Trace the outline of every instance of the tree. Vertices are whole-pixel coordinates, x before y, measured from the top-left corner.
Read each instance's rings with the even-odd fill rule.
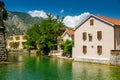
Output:
[[[6,48],[5,40],[6,36],[5,37],[6,33],[5,35],[5,29],[6,29],[4,25],[3,20],[6,20],[8,17],[6,9],[3,7],[5,6],[4,2],[0,1],[0,31],[1,37],[0,35],[1,40],[0,43],[1,47],[0,50],[0,54],[1,58],[0,56],[0,61],[7,61],[8,59],[8,54]],[[3,47],[2,48],[2,46],[3,46]]]
[[[50,51],[51,47],[55,47],[52,45],[57,45],[57,40],[58,38],[61,34],[60,35],[61,31],[61,30],[63,27],[64,26],[62,22],[63,22],[63,17],[61,20],[58,16],[56,17],[52,16],[51,14],[47,14],[48,18],[42,20],[40,26],[39,31],[40,29],[41,34],[40,32],[41,35],[38,42],[39,42],[40,48],[43,52],[44,53],[48,55],[48,54]]]
[[[7,10],[3,7],[5,7],[5,5],[3,1],[0,1],[0,26],[2,26],[4,30],[3,32],[5,32],[2,34],[5,34],[6,26],[5,28],[3,20],[7,20],[8,19],[8,15]]]
[[[40,36],[39,33],[39,25],[37,24],[33,24],[33,26],[31,28],[27,30],[26,35],[27,42],[24,44],[28,47],[25,48],[30,49],[37,49],[37,41],[38,41]]]
[[[53,47],[53,45],[57,45],[57,40],[58,38],[61,34],[62,29],[64,25],[63,25],[62,21],[63,23],[63,17],[61,20],[58,16],[56,17],[52,16],[54,15],[48,14],[47,15],[48,17],[47,18],[42,20],[40,24],[36,24],[32,26],[33,27],[28,30],[27,31],[26,35],[27,39],[27,43],[28,45],[33,47],[33,46],[35,47],[36,45],[36,48],[42,50],[44,54],[48,55],[50,51],[51,47]]]
[[[61,49],[63,49],[63,56],[71,57],[72,55],[72,48],[74,43],[72,43],[74,42],[70,40],[66,40],[64,43],[60,44]]]
[[[7,20],[8,16],[7,10],[4,8],[5,5],[3,1],[0,1],[0,7],[1,7],[3,12],[2,16],[3,20]]]

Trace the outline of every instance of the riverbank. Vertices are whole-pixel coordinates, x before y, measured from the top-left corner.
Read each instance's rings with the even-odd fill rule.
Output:
[[[63,56],[59,53],[54,53],[56,54],[52,54],[49,56],[59,58],[60,59],[69,60],[73,61],[75,59],[71,58],[68,57],[64,56]]]
[[[2,64],[10,64],[12,62],[0,62],[0,66]]]
[[[36,56],[33,54],[31,54],[35,56],[31,56],[24,54],[26,55],[22,54],[24,55],[19,55],[14,57],[15,61],[16,59],[22,62],[12,63],[8,65],[0,65],[0,80],[6,80],[4,79],[13,80],[15,79],[20,80],[119,80],[120,78],[119,74],[120,72],[120,67],[113,66],[109,66],[98,64],[94,64],[79,62],[70,61],[64,57],[65,58],[62,58],[58,59],[58,56],[51,57],[45,56]],[[66,60],[63,60],[64,59]],[[5,74],[7,75],[4,75]]]

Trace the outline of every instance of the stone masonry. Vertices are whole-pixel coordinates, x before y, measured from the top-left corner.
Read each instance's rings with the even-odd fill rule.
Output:
[[[8,55],[6,47],[6,43],[5,34],[5,29],[3,21],[3,6],[1,6],[2,3],[0,1],[0,62],[4,62],[8,60]]]

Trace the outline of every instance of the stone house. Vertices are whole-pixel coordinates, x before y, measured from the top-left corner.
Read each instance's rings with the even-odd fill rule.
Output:
[[[104,16],[100,16],[91,14],[87,16],[83,21],[79,23],[79,25],[74,28],[75,32],[74,30],[74,46],[72,52],[73,50],[72,54],[72,58],[75,60],[79,61],[92,62],[99,63],[108,64],[110,63],[111,51],[112,50],[120,50],[120,20],[115,19],[106,17]]]

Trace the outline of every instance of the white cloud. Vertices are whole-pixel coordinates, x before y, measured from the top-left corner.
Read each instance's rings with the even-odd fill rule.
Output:
[[[27,12],[33,17],[40,17],[47,18],[46,12],[45,12],[42,10],[35,10]]]
[[[77,16],[66,16],[63,21],[64,24],[69,27],[73,27],[72,28],[79,24],[82,20],[90,14],[89,12],[85,12]]]
[[[63,9],[60,11],[61,15],[64,11],[64,9]]]

